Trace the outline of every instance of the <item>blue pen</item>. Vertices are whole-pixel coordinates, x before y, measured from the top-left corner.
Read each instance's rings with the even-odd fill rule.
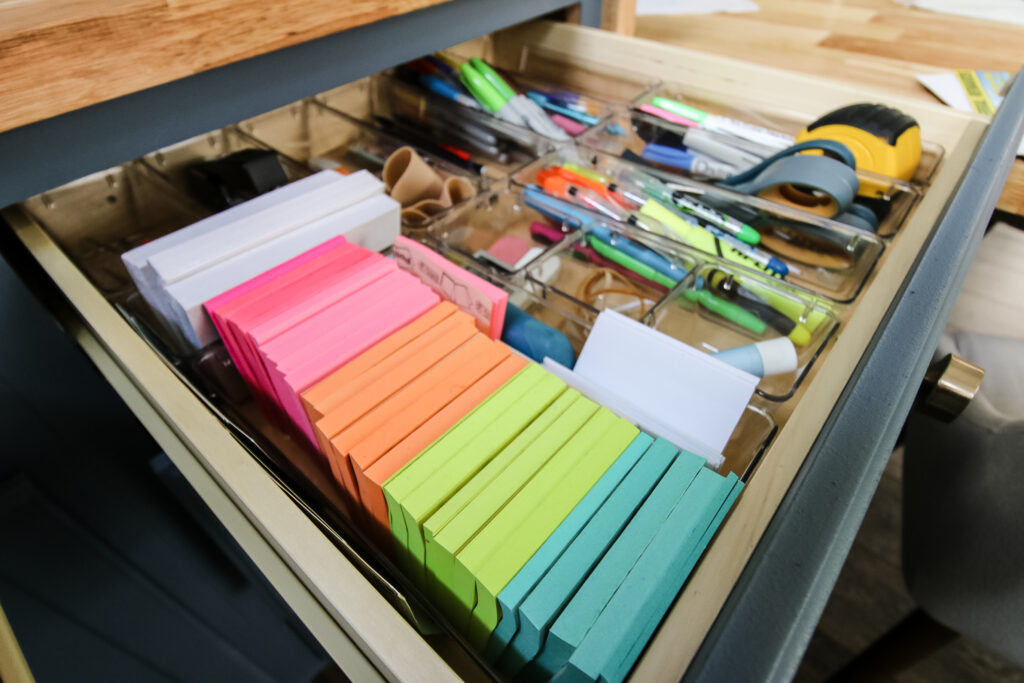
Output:
[[[531,186],[523,189],[525,202],[529,207],[554,220],[568,224],[571,228],[578,228],[594,221],[595,217],[582,211],[574,204],[558,199],[547,194],[535,186]]]
[[[733,236],[708,223],[702,223],[701,226],[722,241],[760,263],[767,268],[784,277],[790,273],[787,265],[777,258],[766,253],[759,249],[737,239]]]
[[[687,270],[673,263],[659,253],[624,236],[616,234],[607,228],[599,225],[594,225],[587,228],[587,233],[595,238],[646,265],[676,282],[681,281],[687,274]]]
[[[458,91],[447,82],[435,76],[422,74],[417,78],[421,84],[430,91],[440,96],[472,109],[480,110],[481,106],[475,99]]]
[[[560,114],[589,126],[597,124],[600,120],[598,117],[569,108],[557,105],[550,100],[543,94],[532,91],[526,93],[529,98],[543,108],[551,112]]]
[[[653,143],[648,143],[642,151],[641,156],[644,160],[675,167],[690,172],[717,179],[723,179],[735,173],[734,167],[679,148]]]

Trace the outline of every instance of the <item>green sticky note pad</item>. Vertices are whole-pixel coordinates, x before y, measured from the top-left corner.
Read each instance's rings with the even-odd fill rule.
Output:
[[[476,600],[467,633],[471,645],[482,650],[500,617],[496,596],[501,591],[638,435],[640,430],[602,407],[576,434],[487,526],[479,535],[484,541],[475,548],[476,540],[459,557],[460,562],[474,573],[476,580]]]
[[[440,604],[446,605],[450,599],[449,583],[454,554],[525,484],[598,407],[573,389],[564,392],[507,446],[424,522],[422,527],[425,549],[426,579],[427,593]]]
[[[399,564],[410,577],[417,578],[415,558],[408,549],[409,544],[406,517],[401,505],[407,496],[436,471],[455,453],[464,448],[474,438],[501,418],[508,409],[517,402],[545,377],[550,375],[538,366],[531,363],[477,406],[450,429],[388,479],[382,488],[388,508],[389,521]]]
[[[405,516],[408,552],[412,555],[419,577],[423,578],[424,560],[424,541],[421,527],[423,522],[488,463],[491,459],[508,445],[566,390],[566,385],[554,375],[546,373],[529,391],[504,409],[498,418],[462,447],[453,450],[443,464],[401,500],[397,501]]]

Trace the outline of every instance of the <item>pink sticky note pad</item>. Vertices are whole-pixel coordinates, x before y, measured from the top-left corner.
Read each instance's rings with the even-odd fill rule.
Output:
[[[395,260],[402,269],[412,273],[444,298],[475,318],[478,328],[493,339],[500,339],[508,300],[508,293],[449,261],[427,247],[403,236],[399,236],[395,241],[393,251]]]
[[[274,396],[274,391],[262,357],[261,348],[288,330],[317,314],[321,311],[375,281],[398,270],[391,259],[370,257],[341,272],[341,277],[322,283],[310,282],[299,293],[299,300],[290,307],[277,311],[272,316],[245,330],[246,342],[250,363],[253,368],[256,380],[268,396]]]
[[[205,306],[213,322],[237,368],[251,386],[252,373],[239,341],[232,328],[232,321],[243,311],[264,299],[272,293],[316,272],[327,265],[335,262],[345,254],[350,254],[357,248],[347,242],[343,236],[338,236],[206,302]]]
[[[506,264],[509,270],[514,269],[516,265],[530,250],[531,244],[519,237],[512,235],[505,235],[500,238],[489,247],[486,251],[492,258],[502,263]]]
[[[402,278],[403,273],[396,273],[366,287],[355,295],[323,311],[315,317],[289,330],[262,349],[264,364],[270,376],[280,407],[314,445],[315,436],[301,401],[300,393],[401,327],[407,324],[440,302],[438,296],[413,278]]]
[[[227,307],[233,309],[224,313],[228,333],[232,338],[249,369],[254,386],[260,387],[259,359],[252,353],[248,340],[248,331],[303,304],[309,297],[309,292],[328,289],[372,264],[375,255],[371,252],[348,244],[346,250],[336,250],[333,258],[320,268],[280,284],[272,283],[246,297],[247,301],[237,300]],[[377,260],[383,259],[377,255]]]

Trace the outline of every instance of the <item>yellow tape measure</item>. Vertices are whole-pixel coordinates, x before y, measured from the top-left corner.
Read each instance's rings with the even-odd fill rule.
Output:
[[[810,124],[796,137],[797,141],[820,139],[835,140],[847,146],[855,157],[858,170],[872,171],[889,177],[908,180],[913,176],[921,158],[921,140],[919,126],[913,118],[893,108],[878,104],[863,103],[846,106],[829,113]],[[859,194],[863,196],[877,196],[885,189],[876,183],[866,182],[862,178]]]

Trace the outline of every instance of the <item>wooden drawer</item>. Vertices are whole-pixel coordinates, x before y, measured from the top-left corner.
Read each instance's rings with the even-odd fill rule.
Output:
[[[779,405],[774,416],[781,427],[732,512],[633,672],[634,680],[664,680],[681,676],[694,658],[814,446],[827,437],[849,394],[886,325],[894,325],[893,311],[911,275],[924,266],[918,261],[947,212],[989,126],[981,118],[910,100],[902,100],[830,82],[565,24],[536,22],[480,40],[478,49],[497,62],[514,64],[525,52],[542,55],[589,74],[619,74],[678,83],[698,92],[785,115],[812,116],[855,101],[884,101],[916,117],[927,138],[945,148],[945,159],[911,218],[890,242],[866,287],[842,313],[842,331],[793,398]],[[306,503],[289,495],[251,453],[244,435],[232,432],[209,405],[196,395],[107,301],[40,226],[18,210],[4,213],[21,243],[71,305],[68,329],[207,503],[332,656],[353,680],[388,679],[433,681],[477,677],[482,673],[466,654],[441,637],[422,636],[393,605],[401,601],[384,595],[343,539],[315,519]],[[892,401],[893,413],[905,412],[908,402],[896,399],[921,380],[915,364],[890,387],[878,387],[878,401]],[[972,202],[974,220],[962,227],[967,232],[987,216],[995,202],[995,195]],[[1001,185],[1000,165],[1010,145],[988,170],[976,171],[973,182]],[[958,268],[969,260],[971,240],[965,232]],[[852,455],[869,460],[876,450],[874,437],[864,453]],[[948,281],[954,292],[959,283],[951,263]],[[880,425],[865,425],[865,432],[882,432]],[[836,546],[841,560],[847,545]]]

